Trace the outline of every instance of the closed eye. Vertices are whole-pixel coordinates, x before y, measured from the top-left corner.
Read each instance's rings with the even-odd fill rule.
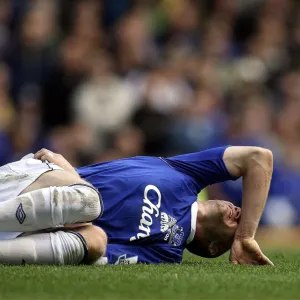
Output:
[[[230,213],[229,218],[230,220],[233,214],[233,211],[231,207],[230,209]]]
[[[228,219],[231,219],[233,216],[234,210],[233,206],[228,203],[227,205],[228,205],[229,210],[229,214]]]

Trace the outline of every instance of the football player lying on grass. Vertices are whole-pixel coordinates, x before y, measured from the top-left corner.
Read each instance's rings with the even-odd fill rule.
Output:
[[[273,264],[270,260],[263,254],[255,240],[255,234],[268,194],[273,168],[273,157],[269,150],[256,147],[234,147],[230,146],[211,149],[195,153],[166,158],[158,157],[132,157],[93,165],[75,169],[60,155],[43,148],[35,154],[36,164],[39,160],[52,163],[52,167],[61,168],[65,171],[48,172],[59,181],[66,175],[57,172],[65,172],[72,176],[72,181],[85,180],[98,190],[97,198],[92,187],[85,187],[93,193],[91,197],[83,191],[72,194],[66,190],[62,195],[56,192],[57,188],[46,188],[38,183],[39,179],[32,184],[35,191],[25,191],[21,196],[6,198],[11,200],[0,203],[0,231],[30,232],[56,226],[87,221],[94,218],[93,224],[88,227],[94,230],[98,227],[103,229],[108,237],[108,243],[104,254],[105,238],[99,239],[99,251],[92,250],[98,245],[93,245],[93,238],[84,241],[85,237],[82,233],[80,238],[86,246],[87,253],[94,252],[89,262],[94,262],[98,256],[103,256],[95,263],[99,264],[140,263],[181,263],[183,250],[186,248],[194,254],[211,258],[216,257],[231,249],[230,261],[235,264]],[[31,241],[40,233],[36,233],[9,241],[2,241],[0,245],[2,262],[19,263],[23,261],[30,263],[51,263],[46,258],[46,251],[40,254],[40,260],[29,252],[38,253],[36,241]],[[234,180],[243,176],[243,195],[242,210],[228,202],[216,200],[197,202],[197,194],[208,185],[228,180]],[[60,246],[63,237],[58,241],[50,237],[53,254],[58,246],[61,250],[59,255],[67,257],[76,256],[79,247],[72,247],[68,245]],[[101,205],[96,205],[96,198],[104,203],[103,216],[97,217],[101,210]],[[62,260],[54,259],[55,263],[76,263],[68,259]],[[46,248],[50,246],[47,239],[48,246],[39,240],[39,248]],[[58,232],[75,236],[75,234],[59,230]],[[22,249],[18,242],[21,238],[23,243]],[[27,250],[26,238],[31,247]],[[101,229],[99,236],[105,237]],[[62,190],[72,188],[65,186]]]

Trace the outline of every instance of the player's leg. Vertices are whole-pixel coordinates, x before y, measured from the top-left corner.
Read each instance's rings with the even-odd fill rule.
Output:
[[[13,199],[2,202],[0,202],[0,231],[7,231],[28,232],[55,227],[67,224],[82,223],[88,222],[94,220],[102,214],[102,199],[98,192],[91,186],[83,184],[77,184],[72,186],[52,187],[44,188],[32,191],[21,195]]]
[[[95,226],[86,224],[72,230],[62,229],[56,230],[52,232],[38,232],[10,240],[0,241],[0,263],[17,265],[24,264],[70,265],[77,265],[81,263],[92,263],[101,257],[105,252],[107,240],[106,235],[103,230]]]
[[[82,226],[78,224],[74,227],[73,225],[66,227],[71,231],[79,233],[84,239],[85,239],[88,251],[88,255],[86,257],[84,261],[85,264],[92,264],[95,262],[104,255],[106,251],[107,241],[107,236],[105,232],[100,227],[92,225],[90,222],[89,224],[85,224]]]

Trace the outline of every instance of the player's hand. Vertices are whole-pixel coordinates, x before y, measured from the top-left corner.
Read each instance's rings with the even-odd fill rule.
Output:
[[[48,161],[49,163],[53,163],[62,168],[66,171],[78,174],[77,173],[70,163],[60,154],[55,153],[47,149],[44,148],[42,149],[36,153],[35,152],[34,158],[43,161]]]
[[[235,239],[232,246],[229,260],[234,264],[242,264],[263,265],[273,265],[273,264],[262,252],[257,242],[252,238],[247,238],[249,239]]]

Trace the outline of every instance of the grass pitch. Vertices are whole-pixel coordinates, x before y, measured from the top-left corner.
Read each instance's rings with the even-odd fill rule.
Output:
[[[180,265],[140,265],[106,266],[57,267],[25,266],[16,267],[6,266],[0,266],[0,299],[37,299],[41,300],[46,299],[81,300],[96,299],[222,299],[300,299],[300,251],[267,252],[277,267],[234,266],[227,263],[228,256],[213,260],[206,260],[186,254],[184,263]]]

